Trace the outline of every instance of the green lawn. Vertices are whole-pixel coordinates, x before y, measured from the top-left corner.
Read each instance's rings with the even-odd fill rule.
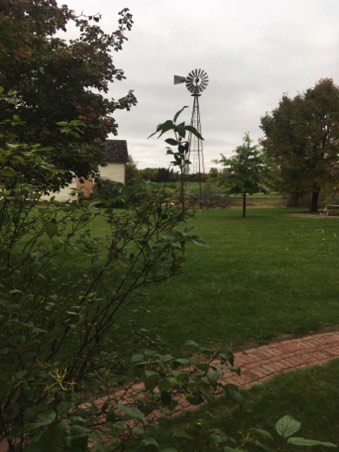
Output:
[[[226,347],[236,348],[266,342],[278,337],[292,334],[301,335],[339,324],[339,268],[338,264],[339,238],[339,218],[314,218],[289,216],[300,211],[284,208],[248,209],[248,218],[242,219],[240,208],[200,210],[187,226],[193,226],[194,232],[208,243],[207,248],[190,245],[187,249],[187,259],[184,275],[158,285],[145,287],[143,299],[120,310],[117,326],[110,334],[122,353],[144,347],[148,337],[160,336],[164,347],[175,355],[187,339],[191,339],[211,348]],[[337,403],[339,360],[326,366],[283,375],[266,384],[254,388],[246,393],[246,406],[242,409],[222,401],[169,423],[165,423],[156,434],[160,444],[176,446],[180,451],[216,450],[208,444],[210,428],[223,428],[228,434],[238,437],[252,427],[260,427],[273,431],[274,423],[286,413],[302,421],[303,427],[299,435],[339,443],[339,431]],[[66,268],[58,276],[61,282],[59,291],[72,290],[67,283],[85,271],[84,262],[75,250],[67,254]],[[196,439],[193,443],[175,439],[173,433],[184,428],[192,432]],[[99,216],[92,224],[93,233],[103,237],[107,231],[107,226]],[[138,304],[146,310],[138,309]]]
[[[135,315],[138,304],[126,307],[120,313],[120,326],[112,332],[122,350],[144,346],[142,335],[162,338],[162,344],[173,353],[177,352],[186,340],[191,339],[213,348],[229,346],[234,349],[249,344],[259,344],[281,336],[292,334],[305,334],[339,323],[339,269],[338,265],[339,237],[339,219],[296,217],[289,215],[298,211],[291,209],[249,209],[247,219],[241,219],[241,208],[198,211],[189,226],[209,244],[208,248],[189,245],[185,273],[181,276],[145,290],[145,297],[139,304],[148,309],[149,313]],[[270,382],[247,391],[245,408],[241,408],[220,400],[213,405],[171,421],[162,421],[158,432],[152,433],[163,447],[176,447],[180,451],[199,451],[220,450],[209,444],[210,428],[221,428],[230,435],[239,438],[252,427],[261,427],[273,432],[274,423],[285,414],[289,414],[302,422],[303,426],[300,436],[339,443],[338,405],[339,388],[338,384],[339,360],[324,366],[282,375]],[[187,429],[196,439],[192,442],[175,438],[175,433]],[[99,235],[106,233],[106,227],[99,217],[93,225],[93,230]],[[77,271],[81,271],[81,262],[77,262]],[[133,330],[132,320],[136,326]],[[328,450],[316,448],[312,450]]]
[[[339,219],[298,217],[288,216],[295,211],[288,209],[253,209],[248,211],[248,218],[242,220],[240,209],[198,211],[194,223],[196,232],[209,243],[209,248],[189,247],[185,275],[159,286],[147,291],[147,305],[152,312],[144,321],[148,329],[162,336],[170,349],[176,351],[187,338],[215,348],[226,346],[236,347],[254,343],[261,343],[287,334],[305,334],[339,323],[339,269],[338,262],[339,240]],[[339,360],[327,365],[281,375],[269,382],[245,392],[246,400],[244,409],[221,400],[212,405],[169,421],[162,421],[157,432],[150,432],[162,447],[175,447],[180,451],[199,451],[222,450],[210,444],[211,429],[219,428],[229,435],[239,439],[253,427],[263,428],[273,433],[275,421],[287,413],[302,422],[302,428],[298,435],[339,444],[338,402],[339,396],[338,376]],[[176,433],[186,431],[194,437],[193,441],[176,438]],[[329,449],[316,447],[317,451]]]
[[[331,218],[299,218],[288,216],[293,210],[286,209],[249,209],[247,218],[243,220],[239,209],[219,209],[200,211],[192,222],[195,232],[209,243],[208,249],[191,245],[187,251],[187,261],[184,275],[155,287],[148,287],[144,304],[152,312],[142,319],[143,326],[164,338],[170,349],[175,350],[189,338],[214,347],[228,345],[235,346],[251,343],[260,343],[287,334],[305,334],[339,322],[339,269],[338,262],[339,240],[339,220]]]
[[[245,402],[243,408],[223,400],[218,401],[197,411],[179,416],[171,420],[161,420],[160,428],[151,430],[149,434],[154,436],[162,447],[176,447],[178,451],[204,451],[223,450],[223,446],[218,448],[211,444],[211,433],[214,428],[222,429],[226,434],[240,441],[252,428],[259,428],[267,430],[277,438],[274,432],[275,422],[287,413],[302,423],[302,429],[293,436],[298,436],[332,442],[339,445],[339,420],[338,411],[339,389],[338,383],[339,359],[324,366],[318,366],[305,370],[301,370],[278,376],[266,384],[256,386],[244,392]],[[318,446],[313,448],[296,447],[289,449],[297,451],[310,450],[319,451],[334,450]],[[185,431],[193,436],[194,440],[185,440],[176,436]],[[260,450],[246,446],[246,450]]]

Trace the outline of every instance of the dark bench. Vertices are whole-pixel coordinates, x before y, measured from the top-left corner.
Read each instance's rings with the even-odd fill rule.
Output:
[[[335,215],[339,215],[339,205],[337,204],[325,204],[324,208],[319,210],[320,215],[325,216]]]

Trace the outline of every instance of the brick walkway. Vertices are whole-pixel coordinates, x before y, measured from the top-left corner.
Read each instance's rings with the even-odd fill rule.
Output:
[[[326,363],[335,358],[339,358],[339,331],[327,332],[299,338],[289,339],[237,352],[234,353],[234,365],[241,368],[241,376],[230,372],[226,372],[221,383],[234,383],[240,388],[247,388],[259,383],[269,380],[280,373]],[[179,403],[174,414],[178,414],[189,408],[188,403],[184,400],[178,399]]]
[[[325,363],[335,358],[339,358],[339,331],[331,332],[321,333],[299,338],[289,339],[245,350],[234,354],[235,360],[235,365],[241,367],[241,376],[238,376],[233,373],[227,377],[228,382],[230,380],[241,387],[247,387],[257,383],[261,383],[273,377],[279,373]]]
[[[234,353],[235,365],[241,368],[241,375],[239,376],[231,372],[225,372],[222,383],[234,383],[240,388],[247,388],[259,383],[266,381],[280,373],[326,363],[336,358],[339,358],[339,331],[326,332],[304,337],[284,340],[261,346],[248,349]],[[184,398],[179,398],[177,406],[173,414],[179,414],[186,410],[192,410],[197,408],[189,404]],[[143,390],[143,383],[137,383],[129,389],[133,392]],[[4,452],[7,450],[5,441],[0,444],[0,452]],[[153,413],[151,420],[155,421],[157,417],[163,415],[159,413]],[[106,398],[95,401],[100,405],[106,400]]]

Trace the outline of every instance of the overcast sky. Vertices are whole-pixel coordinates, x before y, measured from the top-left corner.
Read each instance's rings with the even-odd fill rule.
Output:
[[[134,24],[122,51],[114,54],[116,65],[124,70],[127,80],[112,85],[109,95],[115,98],[123,96],[130,89],[134,89],[139,104],[129,112],[122,111],[115,114],[119,124],[119,139],[127,139],[129,152],[137,163],[139,168],[169,166],[170,157],[166,156],[164,140],[155,138],[147,139],[159,123],[173,117],[174,113],[185,105],[189,106],[181,118],[190,124],[193,99],[184,84],[173,85],[173,74],[185,76],[193,69],[202,68],[208,73],[210,83],[200,98],[201,127],[204,138],[204,156],[206,171],[213,165],[212,160],[219,158],[221,153],[230,155],[233,149],[240,144],[245,133],[249,132],[255,142],[263,135],[259,127],[261,116],[276,107],[284,92],[292,96],[311,87],[322,78],[332,78],[339,84],[339,0],[115,0],[63,0],[69,7],[79,13],[94,14],[98,12],[102,14],[101,26],[107,32],[116,30],[117,13],[127,6],[133,15]]]

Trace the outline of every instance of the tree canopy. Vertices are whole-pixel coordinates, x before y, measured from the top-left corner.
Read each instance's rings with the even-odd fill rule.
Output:
[[[224,167],[224,170],[220,179],[220,183],[224,186],[229,193],[241,193],[243,197],[243,217],[246,217],[246,194],[252,194],[258,192],[262,189],[267,167],[262,153],[258,146],[251,143],[253,143],[248,133],[243,137],[243,144],[239,146],[235,149],[235,155],[229,158],[222,155],[220,162]]]
[[[330,79],[322,79],[315,86],[292,98],[284,95],[279,103],[278,107],[261,118],[261,127],[265,134],[265,138],[262,142],[264,151],[273,163],[279,182],[279,189],[290,193],[294,198],[296,203],[301,195],[312,193],[311,210],[316,212],[318,205],[318,196],[321,190],[335,184],[338,179],[339,121],[339,87]]]
[[[0,84],[6,93],[13,93],[8,97],[2,96],[0,108],[0,123],[16,114],[22,121],[15,131],[17,138],[25,142],[38,143],[49,148],[48,155],[49,161],[57,167],[65,170],[64,181],[70,180],[74,173],[84,177],[95,173],[100,162],[104,141],[109,133],[117,134],[117,124],[112,115],[116,109],[129,109],[137,102],[132,90],[118,100],[105,98],[111,82],[125,78],[123,70],[116,67],[111,52],[121,50],[126,37],[126,32],[131,29],[133,23],[132,16],[126,7],[119,14],[117,29],[111,33],[105,33],[99,26],[101,15],[88,16],[78,15],[65,5],[59,7],[55,0],[2,0],[0,8],[0,27],[1,31],[0,50]],[[63,127],[70,122],[80,125],[77,136],[61,133],[57,123],[62,123]],[[67,41],[61,37],[67,26],[72,26],[77,37]],[[29,128],[22,125],[29,122]]]

